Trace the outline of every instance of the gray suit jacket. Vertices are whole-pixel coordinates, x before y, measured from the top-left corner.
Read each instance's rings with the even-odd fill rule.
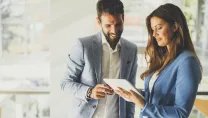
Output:
[[[91,118],[95,111],[99,100],[89,99],[86,98],[87,91],[90,87],[94,87],[101,82],[102,76],[102,52],[101,31],[95,35],[90,36],[78,39],[74,47],[69,54],[68,57],[67,72],[65,77],[61,83],[61,88],[68,94],[72,95],[72,103],[70,106],[71,108],[69,112],[69,118]],[[120,56],[121,61],[120,78],[126,79],[134,85],[135,85],[135,81],[137,69],[137,46],[134,44],[122,38],[120,40],[121,45]],[[135,106],[132,102],[126,102],[123,98],[119,97],[119,112],[120,118],[134,118]]]

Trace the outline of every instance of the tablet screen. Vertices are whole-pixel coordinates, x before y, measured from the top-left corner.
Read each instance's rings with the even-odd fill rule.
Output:
[[[103,79],[106,83],[107,84],[112,88],[115,90],[119,87],[124,89],[124,90],[128,91],[132,90],[138,94],[144,99],[144,98],[136,89],[130,82],[124,79],[117,79],[105,78]]]

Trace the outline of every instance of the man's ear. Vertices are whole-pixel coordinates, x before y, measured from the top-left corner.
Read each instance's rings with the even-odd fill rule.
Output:
[[[176,32],[178,30],[179,26],[176,22],[175,22],[173,26],[173,32]]]
[[[100,24],[101,26],[101,22],[99,18],[98,17],[97,15],[96,20],[99,26]]]

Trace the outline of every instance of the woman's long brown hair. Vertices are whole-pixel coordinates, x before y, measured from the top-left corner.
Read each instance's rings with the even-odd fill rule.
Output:
[[[182,51],[187,50],[193,53],[197,59],[202,69],[201,63],[200,62],[197,56],[192,42],[191,39],[186,19],[180,8],[172,4],[168,3],[160,6],[151,13],[146,19],[146,24],[148,32],[148,42],[145,51],[145,58],[147,63],[147,67],[146,71],[139,76],[143,79],[151,73],[157,71],[159,75],[160,74],[162,70],[178,56]],[[157,44],[156,40],[153,36],[153,32],[151,28],[151,24],[150,21],[153,16],[160,18],[167,22],[171,27],[176,24],[177,26],[178,24],[178,29],[174,34],[172,39],[170,39],[171,41],[171,47],[169,52],[168,53],[167,47],[161,47]]]

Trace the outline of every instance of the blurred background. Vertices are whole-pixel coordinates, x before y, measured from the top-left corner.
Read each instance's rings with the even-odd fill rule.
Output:
[[[60,81],[63,77],[66,67],[67,54],[75,40],[79,37],[81,37],[94,34],[100,30],[95,20],[96,14],[96,4],[97,0],[13,0],[0,0],[0,118],[66,118],[68,113],[70,115],[69,103],[72,102],[67,94],[62,92],[60,88]],[[125,11],[125,26],[122,36],[134,43],[138,46],[138,73],[136,87],[141,89],[144,88],[143,82],[139,77],[140,73],[144,70],[146,66],[144,58],[144,51],[147,41],[147,32],[145,24],[145,19],[147,15],[160,5],[166,3],[173,3],[180,7],[184,13],[188,22],[190,33],[198,55],[202,63],[203,69],[203,77],[199,87],[198,94],[190,118],[208,118],[208,41],[208,0],[124,0],[120,0],[123,2]],[[136,109],[136,118],[139,114],[139,109]]]
[[[0,0],[0,118],[50,118],[49,98],[50,76],[50,72],[49,49],[48,40],[44,38],[45,31],[45,27],[49,24],[50,8],[50,0]]]

